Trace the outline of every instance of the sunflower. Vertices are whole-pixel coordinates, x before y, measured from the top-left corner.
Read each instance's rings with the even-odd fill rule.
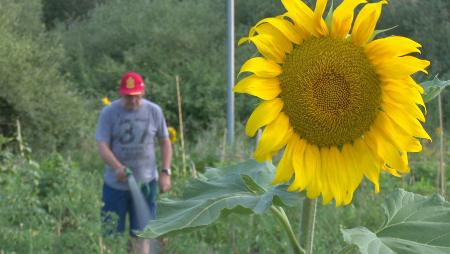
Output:
[[[171,143],[175,143],[177,139],[177,133],[175,129],[176,128],[170,127],[168,127],[169,138],[171,142]]]
[[[322,194],[323,205],[334,199],[337,206],[350,203],[354,192],[365,176],[374,184],[375,191],[379,193],[379,175],[382,170],[396,176],[409,172],[407,152],[421,152],[420,138],[431,139],[420,123],[426,119],[420,107],[426,108],[422,98],[423,90],[410,76],[417,72],[427,73],[425,69],[431,62],[417,58],[411,54],[420,53],[420,44],[406,37],[396,36],[374,39],[378,32],[375,27],[380,16],[382,7],[387,1],[368,3],[364,0],[345,0],[333,10],[332,5],[324,20],[324,13],[328,0],[317,0],[313,10],[300,0],[281,0],[287,12],[279,16],[263,19],[250,29],[248,37],[242,38],[239,43],[252,42],[263,56],[251,58],[243,64],[239,73],[250,72],[234,88],[235,92],[253,95],[263,100],[250,116],[246,125],[246,134],[253,137],[258,129],[264,127],[259,143],[254,153],[255,161],[267,161],[284,148],[284,152],[276,170],[274,184],[290,182],[289,191],[307,191],[307,198],[316,198]],[[354,17],[356,7],[362,7],[358,15]]]

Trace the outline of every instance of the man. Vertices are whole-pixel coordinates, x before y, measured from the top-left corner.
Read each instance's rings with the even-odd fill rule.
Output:
[[[172,151],[165,119],[161,107],[143,98],[145,90],[145,86],[142,77],[137,73],[129,72],[122,77],[119,91],[121,99],[114,101],[109,105],[103,108],[98,121],[96,132],[96,139],[99,152],[105,164],[103,192],[103,200],[104,204],[102,211],[104,221],[111,220],[110,214],[115,213],[118,217],[118,223],[115,231],[122,233],[125,228],[126,213],[129,213],[132,240],[130,244],[131,249],[140,253],[149,253],[149,241],[136,238],[135,231],[141,231],[146,225],[140,225],[138,215],[132,199],[127,180],[126,169],[130,169],[137,182],[142,183],[142,192],[148,203],[151,219],[156,218],[156,204],[157,184],[159,179],[159,188],[161,192],[167,192],[171,189],[170,167]],[[162,171],[158,173],[156,163],[154,145],[155,139],[159,139],[162,158]]]

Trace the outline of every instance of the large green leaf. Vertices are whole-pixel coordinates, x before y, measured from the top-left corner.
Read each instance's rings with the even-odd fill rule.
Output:
[[[445,81],[439,80],[436,75],[436,77],[432,80],[421,83],[421,85],[424,89],[424,93],[423,97],[425,102],[429,102],[437,96],[442,92],[444,88],[450,85],[450,80]]]
[[[366,254],[388,254],[392,253],[401,254],[446,254],[450,253],[450,204],[438,195],[427,197],[399,189],[395,191],[387,197],[384,208],[386,216],[383,226],[375,233],[366,228],[362,227],[342,230],[343,235],[346,242],[357,245],[361,253]]]
[[[273,165],[269,163],[259,163],[253,160],[250,160],[239,164],[222,169],[210,168],[202,175],[197,179],[193,179],[183,191],[183,195],[180,200],[163,199],[158,205],[158,216],[157,220],[150,221],[146,228],[140,236],[150,238],[154,238],[168,233],[188,230],[194,228],[208,225],[214,222],[221,217],[231,212],[244,213],[253,213],[260,214],[265,212],[273,205],[279,205],[292,206],[301,203],[301,194],[286,192],[287,186],[283,185],[274,186],[270,183],[273,179],[275,170]]]

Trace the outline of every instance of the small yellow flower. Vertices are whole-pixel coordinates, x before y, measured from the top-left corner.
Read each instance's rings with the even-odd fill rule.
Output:
[[[441,134],[441,129],[442,128],[439,127],[435,128],[435,132],[437,136],[440,136]]]
[[[111,104],[111,102],[108,97],[104,96],[106,97],[103,97],[102,101],[103,105],[107,106]]]
[[[169,138],[171,142],[171,143],[175,143],[177,139],[177,133],[175,129],[176,128],[170,127],[168,127],[169,137]]]

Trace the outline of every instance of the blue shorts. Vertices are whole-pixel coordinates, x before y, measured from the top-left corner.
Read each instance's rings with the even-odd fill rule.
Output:
[[[104,183],[103,188],[103,193],[102,198],[104,205],[102,208],[102,213],[103,231],[107,235],[125,232],[125,227],[126,215],[129,214],[130,222],[130,235],[136,236],[135,232],[142,231],[149,219],[156,219],[156,200],[158,192],[158,185],[156,179],[152,181],[141,185],[141,190],[143,199],[139,200],[139,197],[133,201],[133,196],[129,190],[121,190],[113,188]],[[114,224],[115,216],[117,219],[117,224]]]

